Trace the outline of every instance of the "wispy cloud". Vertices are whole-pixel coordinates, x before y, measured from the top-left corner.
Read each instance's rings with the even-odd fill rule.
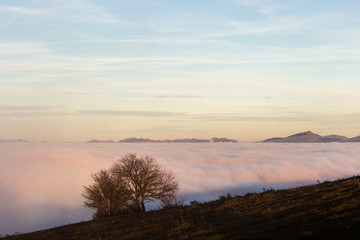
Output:
[[[70,2],[63,0],[55,0],[44,3],[41,7],[36,8],[13,6],[0,6],[0,12],[5,11],[14,14],[18,14],[27,15],[30,17],[46,17],[48,21],[56,19],[61,19],[66,22],[80,23],[89,24],[115,24],[118,26],[122,26],[127,25],[129,21],[122,19],[115,15],[110,13],[98,5],[90,1],[86,0],[74,0]],[[52,24],[51,22],[48,24]]]
[[[215,1],[201,6],[187,1],[175,8],[173,1],[147,1],[143,2],[75,0],[30,1],[21,0],[17,1],[1,1],[0,12],[1,35],[0,40],[0,103],[16,107],[3,107],[0,111],[1,116],[23,116],[22,124],[30,129],[37,118],[30,124],[26,117],[40,115],[71,115],[66,122],[74,127],[80,116],[95,125],[92,121],[109,120],[113,116],[123,117],[127,120],[144,120],[149,128],[153,127],[152,122],[160,123],[178,118],[183,127],[206,120],[209,129],[217,129],[217,121],[248,121],[268,122],[275,121],[292,123],[297,120],[307,122],[313,117],[313,121],[331,121],[332,116],[345,122],[345,114],[356,114],[355,106],[360,104],[356,94],[360,91],[358,78],[360,57],[359,43],[360,33],[356,24],[358,15],[358,5],[333,3],[325,8],[315,1],[303,1],[291,2],[267,0],[233,0],[214,5]],[[67,110],[51,109],[30,109],[29,106],[36,106],[42,103],[67,106]],[[272,96],[271,101],[264,103],[263,96]],[[22,109],[16,105],[29,104]],[[8,117],[9,126],[15,126]],[[59,125],[64,123],[59,116]],[[288,112],[292,108],[297,114]],[[324,118],[327,111],[329,119]],[[351,115],[348,119],[356,119]],[[312,11],[305,11],[311,7]]]
[[[235,31],[227,33],[225,32],[222,34],[227,35],[237,35],[260,34],[271,34],[283,32],[299,32],[297,31],[311,28],[311,24],[309,24],[315,20],[307,18],[305,19],[297,17],[281,17],[279,18],[272,18],[264,20],[254,21],[249,22],[247,21],[242,21],[234,20],[229,22],[229,26],[233,27]]]
[[[281,6],[278,4],[275,5],[272,0],[236,0],[236,3],[240,5],[253,8],[258,12],[262,14],[267,15],[271,14],[275,11]]]
[[[55,15],[52,17],[60,18],[64,18],[78,22],[89,23],[97,23],[120,24],[124,24],[127,22],[108,12],[104,9],[98,5],[90,1],[86,0],[74,0],[70,2],[61,0],[56,0],[52,7],[49,11],[53,14],[57,13],[61,13],[64,15]]]
[[[95,95],[95,94],[83,92],[60,92],[67,95],[74,95],[87,96],[91,96]]]
[[[19,14],[32,15],[47,15],[46,11],[40,10],[42,9],[30,8],[26,8],[11,6],[0,6],[0,12],[2,11]]]
[[[41,110],[42,111],[48,111],[52,109],[53,107],[48,106],[30,105],[26,106],[20,105],[0,105],[0,111],[35,111],[33,110],[37,111]]]
[[[157,95],[159,96],[155,96],[152,98],[157,98],[172,99],[189,99],[198,98],[202,98],[202,96],[188,95]]]
[[[12,43],[6,42],[5,43],[0,41],[0,53],[2,57],[12,57],[29,55],[34,55],[48,53],[51,52],[40,43],[33,43],[24,41]]]
[[[184,116],[184,113],[167,111],[145,111],[107,110],[101,110],[97,109],[93,110],[79,110],[77,111],[72,108],[68,107],[39,106],[17,105],[0,105],[0,116],[5,117],[7,116],[25,117],[37,115],[64,115],[68,116],[81,115],[106,116],[119,117],[132,117],[155,118],[183,116]],[[69,93],[77,95],[83,93]]]
[[[101,74],[105,76],[108,75],[109,71],[130,70],[138,71],[139,67],[144,71],[150,72],[157,71],[163,72],[170,71],[175,74],[173,67],[186,66],[190,66],[195,64],[208,66],[229,64],[234,65],[238,64],[291,63],[306,63],[344,61],[360,61],[360,56],[359,51],[355,49],[351,49],[345,46],[338,48],[334,45],[328,45],[317,47],[301,47],[297,48],[283,47],[258,47],[253,51],[244,47],[236,47],[237,51],[241,51],[242,55],[211,53],[188,56],[179,56],[173,57],[169,56],[157,57],[133,57],[129,58],[107,57],[94,56],[90,58],[86,57],[58,54],[36,44],[25,47],[21,42],[14,44],[4,44],[0,51],[4,57],[0,57],[0,67],[2,74],[12,75],[15,76],[25,72],[28,76],[22,81],[41,81],[41,79],[49,80],[55,78],[61,79],[66,74],[68,78],[78,78],[79,74],[93,79],[97,75]],[[208,72],[211,70],[207,69],[203,72]],[[181,72],[185,74],[186,70]],[[48,78],[51,73],[52,77]],[[30,75],[27,71],[31,71]]]
[[[171,117],[183,115],[182,113],[171,112],[161,111],[133,111],[113,110],[81,110],[80,109],[79,114],[89,115],[102,116],[128,116],[143,117],[150,118],[167,117]]]
[[[51,106],[31,105],[0,105],[0,117],[17,117],[24,118],[34,116],[40,116],[59,115],[63,115],[70,114],[58,110],[60,109],[64,110],[60,107]]]
[[[245,113],[246,114],[238,113],[211,113],[195,114],[191,113],[186,115],[187,118],[192,119],[204,121],[221,122],[238,122],[247,121],[264,122],[262,123],[271,122],[289,122],[287,123],[296,122],[310,123],[316,125],[316,123],[336,126],[340,122],[349,124],[356,119],[360,117],[360,112],[348,113],[325,113],[320,110],[309,111],[308,108],[303,107],[294,109],[290,108],[281,108],[276,111],[270,111],[261,115]]]

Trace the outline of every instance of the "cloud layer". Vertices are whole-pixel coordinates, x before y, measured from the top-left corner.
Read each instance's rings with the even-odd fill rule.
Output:
[[[172,169],[179,179],[181,192],[189,201],[194,200],[203,201],[217,198],[221,194],[242,194],[248,191],[261,191],[263,187],[283,188],[296,186],[306,183],[313,183],[318,180],[335,179],[360,173],[360,151],[357,143],[303,144],[249,143],[217,143],[195,144],[156,143],[134,144],[129,143],[97,144],[73,143],[0,143],[1,156],[0,167],[0,190],[2,194],[0,201],[0,233],[26,232],[89,219],[91,218],[91,211],[82,206],[82,186],[90,183],[90,174],[104,168],[109,168],[113,162],[126,153],[135,152],[141,155],[147,154],[153,156],[167,169]]]

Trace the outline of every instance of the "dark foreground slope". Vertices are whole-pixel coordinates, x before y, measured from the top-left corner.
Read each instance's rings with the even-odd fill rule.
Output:
[[[13,236],[5,238],[10,240],[21,239],[25,240],[32,239],[36,240],[49,239],[55,240],[60,239],[92,239],[96,240],[125,239],[211,239],[215,240],[226,239],[359,239],[360,229],[360,177],[354,177],[333,182],[325,182],[320,184],[285,190],[266,190],[262,193],[231,197],[221,197],[216,201],[200,204],[194,203],[190,206],[171,208],[139,214],[131,214],[94,220],[22,235]]]

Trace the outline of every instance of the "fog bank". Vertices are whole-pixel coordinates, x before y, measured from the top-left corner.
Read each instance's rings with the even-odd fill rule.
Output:
[[[137,153],[141,155],[150,155],[157,159],[162,166],[173,171],[180,182],[180,193],[186,196],[189,201],[194,200],[202,201],[215,199],[221,194],[243,194],[249,191],[261,191],[263,187],[284,188],[298,186],[307,183],[314,183],[318,180],[331,180],[360,173],[360,143],[318,143],[314,144],[258,143],[103,143],[96,144],[76,143],[0,143],[0,234],[11,234],[15,232],[27,232],[90,219],[92,215],[91,211],[82,206],[82,186],[90,184],[90,174],[99,170],[109,168],[113,162],[126,153]]]

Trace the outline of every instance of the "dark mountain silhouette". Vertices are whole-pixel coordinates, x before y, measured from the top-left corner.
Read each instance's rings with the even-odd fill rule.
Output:
[[[312,142],[316,142],[323,137],[320,136],[320,135],[313,133],[310,131],[306,131],[308,132],[304,132],[292,135],[285,138],[272,138],[264,140],[263,142],[276,142],[283,143],[281,142],[287,143],[285,142],[294,143]]]
[[[190,139],[179,139],[169,140],[165,140],[162,142],[173,143],[200,143],[211,142],[210,140],[206,139],[200,139],[192,138]]]
[[[347,139],[345,142],[360,142],[360,136],[358,136],[356,137]]]
[[[276,137],[267,139],[261,142],[286,143],[319,143],[342,142],[360,142],[360,136],[352,138],[348,138],[344,136],[338,135],[332,135],[322,136],[318,134],[309,131],[305,132],[299,133],[286,137]],[[131,137],[127,138],[117,141],[120,143],[207,143],[212,142],[216,143],[221,142],[229,142],[234,143],[239,142],[236,140],[222,137],[218,138],[216,137],[209,139],[188,138],[180,139],[152,140],[154,139],[142,138]],[[100,140],[94,139],[87,142],[88,143],[115,143],[111,140]],[[1,140],[0,138],[0,142],[27,142],[24,140]]]
[[[88,143],[114,143],[114,141],[110,140],[100,140],[94,139],[87,142]]]
[[[160,140],[154,140],[150,139],[138,138],[133,137],[129,138],[126,138],[119,141],[117,142],[124,143],[144,143],[157,142],[155,143],[159,142],[163,142]]]
[[[262,142],[286,143],[319,143],[338,142],[360,142],[360,136],[352,138],[348,138],[344,136],[336,135],[332,135],[322,136],[314,133],[310,131],[306,131],[308,132],[304,132],[296,134],[283,138],[279,137],[266,139]]]
[[[238,142],[237,140],[225,138],[224,137],[220,138],[217,138],[215,137],[210,140],[213,142],[230,142],[234,143]]]
[[[317,141],[320,142],[343,142],[348,140],[348,138],[344,136],[336,135],[329,135],[327,136],[322,137]]]

